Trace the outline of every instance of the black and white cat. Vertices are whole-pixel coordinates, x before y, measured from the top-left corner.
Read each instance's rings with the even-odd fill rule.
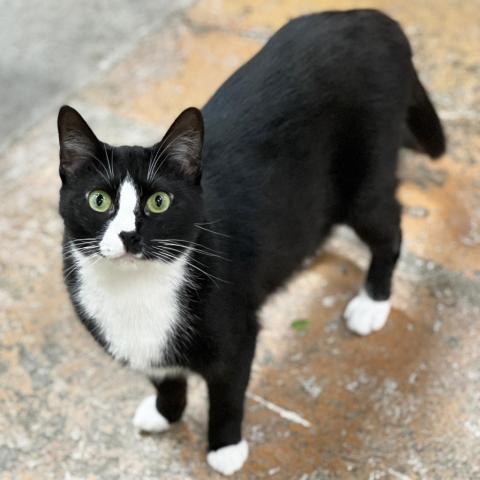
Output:
[[[259,327],[256,314],[268,295],[283,285],[305,258],[313,255],[335,224],[349,224],[371,250],[372,258],[365,285],[344,311],[348,328],[363,336],[383,327],[389,315],[391,278],[401,245],[400,208],[395,196],[398,148],[406,144],[435,158],[444,152],[445,140],[438,117],[415,72],[407,39],[395,22],[375,10],[319,13],[294,19],[273,36],[263,49],[226,81],[201,111],[191,107],[179,115],[161,142],[151,147],[113,147],[98,140],[81,116],[71,107],[61,107],[58,119],[60,143],[60,211],[65,223],[64,248],[65,281],[78,316],[103,348],[122,363],[149,375],[157,393],[141,402],[133,421],[140,430],[155,432],[167,429],[170,423],[179,420],[186,405],[187,374],[193,372],[205,378],[209,393],[208,462],[215,470],[228,475],[240,469],[248,456],[248,446],[241,434],[244,400]]]

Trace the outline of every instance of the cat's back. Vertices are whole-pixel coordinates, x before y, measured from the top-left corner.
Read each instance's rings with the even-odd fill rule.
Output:
[[[368,104],[374,95],[389,95],[409,74],[411,52],[409,43],[398,24],[388,16],[376,10],[351,10],[317,13],[295,18],[275,33],[262,49],[228,79],[216,92],[203,109],[206,126],[206,151],[224,141],[237,139],[276,123],[281,124],[280,115],[287,117],[292,121],[302,119],[308,115],[317,117],[324,111],[327,116],[333,104]]]
[[[381,128],[401,129],[409,101],[412,71],[410,47],[398,24],[382,13],[372,10],[356,10],[345,12],[329,12],[296,18],[278,31],[254,57],[234,73],[219,89],[204,107],[205,139],[203,152],[202,181],[205,205],[209,217],[215,221],[216,230],[234,239],[229,243],[232,256],[239,250],[238,245],[245,245],[249,256],[257,255],[264,259],[264,270],[273,271],[276,280],[288,276],[302,258],[314,252],[333,224],[343,222],[363,176],[371,167],[367,152],[371,149],[372,131],[379,137]]]
[[[278,31],[255,56],[235,72],[217,91],[203,108],[205,134],[203,171],[207,187],[223,180],[223,175],[239,173],[238,181],[243,181],[248,173],[241,168],[272,168],[271,161],[278,168],[280,159],[286,154],[292,159],[305,156],[305,151],[315,136],[314,148],[324,153],[317,162],[327,163],[338,153],[332,150],[332,139],[340,137],[361,120],[364,124],[382,118],[383,112],[399,117],[404,114],[409,100],[412,74],[411,53],[409,43],[398,24],[387,16],[377,10],[353,10],[344,12],[327,12],[295,18]]]
[[[234,73],[217,91],[203,108],[205,127],[205,140],[203,154],[203,182],[207,208],[217,210],[219,206],[218,198],[227,199],[225,209],[239,208],[241,198],[262,201],[271,194],[281,194],[283,198],[292,198],[292,192],[269,191],[269,187],[277,186],[288,178],[292,188],[310,189],[304,179],[326,178],[332,164],[345,153],[346,139],[350,138],[349,152],[356,147],[352,143],[361,137],[361,129],[369,130],[369,124],[401,118],[405,114],[410,93],[411,53],[408,41],[397,23],[378,10],[353,10],[344,12],[326,12],[294,18],[278,31],[255,56]],[[309,186],[318,192],[317,203],[331,193],[329,185],[324,185],[320,193],[318,184]],[[311,203],[308,193],[304,198],[305,204]],[[215,216],[223,215],[220,210]]]

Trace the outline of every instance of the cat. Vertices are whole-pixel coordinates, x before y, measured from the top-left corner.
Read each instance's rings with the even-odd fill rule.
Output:
[[[397,156],[403,144],[436,158],[444,154],[446,142],[438,116],[415,71],[408,41],[397,23],[374,9],[312,14],[294,19],[279,30],[253,58],[236,71],[219,89],[201,111],[190,106],[178,116],[161,141],[150,147],[128,146],[114,147],[99,140],[77,111],[64,105],[58,114],[61,189],[59,209],[65,225],[63,246],[65,283],[78,316],[100,345],[123,364],[147,374],[157,393],[143,400],[132,421],[142,431],[159,432],[180,419],[186,405],[187,377],[192,371],[206,380],[209,398],[208,442],[207,461],[213,469],[228,476],[241,468],[248,457],[248,446],[241,433],[244,402],[259,326],[256,313],[269,295],[280,288],[299,269],[304,259],[314,255],[335,224],[349,224],[373,254],[364,286],[348,304],[344,313],[348,329],[363,336],[383,328],[390,311],[391,278],[401,247],[400,207],[395,197]]]

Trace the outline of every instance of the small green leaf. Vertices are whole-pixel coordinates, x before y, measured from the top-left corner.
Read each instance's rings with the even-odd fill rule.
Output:
[[[298,331],[305,331],[308,327],[310,323],[310,321],[306,319],[297,319],[291,323],[291,328]]]

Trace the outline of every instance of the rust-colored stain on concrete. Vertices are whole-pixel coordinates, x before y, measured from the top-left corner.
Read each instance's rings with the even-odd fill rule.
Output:
[[[403,204],[404,247],[394,281],[393,311],[385,329],[365,339],[347,332],[341,319],[342,309],[360,286],[368,260],[366,251],[351,232],[340,229],[311,264],[268,302],[260,314],[263,326],[247,401],[245,435],[251,446],[250,459],[236,478],[321,479],[480,479],[480,70],[478,1],[426,0],[420,2],[384,1],[236,1],[204,0],[173,19],[167,30],[147,35],[136,48],[106,74],[67,100],[82,111],[105,141],[144,143],[156,141],[179,111],[190,105],[201,106],[228,75],[258,50],[271,34],[292,16],[327,8],[379,7],[399,20],[411,39],[418,70],[431,91],[449,135],[449,152],[438,163],[407,152],[402,156],[400,198]],[[146,380],[116,365],[95,344],[75,319],[63,288],[60,271],[61,224],[57,215],[57,148],[54,116],[49,116],[0,156],[2,191],[0,270],[0,479],[190,479],[219,478],[205,466],[206,394],[202,381],[192,378],[185,420],[161,436],[141,436],[129,422],[138,401],[151,390]],[[271,404],[296,413],[304,423],[288,421],[271,408]],[[292,321],[309,320],[304,331],[291,328]]]

